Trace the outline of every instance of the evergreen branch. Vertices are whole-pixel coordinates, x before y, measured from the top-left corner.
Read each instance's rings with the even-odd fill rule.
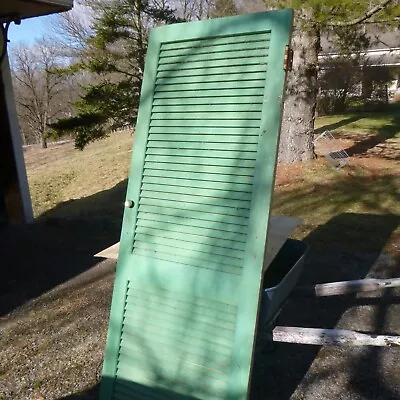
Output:
[[[359,17],[349,21],[345,21],[333,22],[326,24],[329,26],[339,27],[352,26],[359,24],[369,19],[376,14],[383,10],[386,6],[390,4],[393,0],[384,0],[383,2],[379,4],[372,8],[364,14],[360,16]]]

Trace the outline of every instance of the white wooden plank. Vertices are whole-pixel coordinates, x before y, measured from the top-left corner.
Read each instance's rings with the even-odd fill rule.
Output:
[[[94,255],[94,257],[98,257],[102,258],[113,259],[117,260],[118,258],[119,246],[119,242],[105,249]]]
[[[302,286],[295,289],[295,293],[303,294],[320,297],[325,296],[329,296],[344,295],[356,292],[366,292],[389,288],[398,287],[400,286],[400,278],[394,278],[390,279],[366,279],[347,281],[336,282],[312,285],[308,286]]]
[[[273,329],[273,341],[279,342],[314,345],[328,345],[351,346],[367,346],[390,347],[396,347],[400,346],[400,336],[393,336],[369,334],[361,333],[354,331],[334,329],[305,328],[299,327],[286,327],[278,326]]]

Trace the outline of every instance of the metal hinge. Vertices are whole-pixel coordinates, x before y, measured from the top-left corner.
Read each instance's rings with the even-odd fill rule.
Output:
[[[285,51],[283,69],[286,71],[290,71],[292,70],[293,62],[293,51],[288,44],[285,47]]]

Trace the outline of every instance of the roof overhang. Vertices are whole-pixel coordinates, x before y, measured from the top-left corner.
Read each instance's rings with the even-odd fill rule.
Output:
[[[0,23],[3,23],[15,18],[22,19],[51,14],[69,10],[73,7],[73,0],[9,0],[3,1],[0,2]]]
[[[375,67],[381,66],[392,67],[396,67],[400,66],[400,47],[395,48],[377,49],[369,50],[364,52],[356,53],[351,53],[346,56],[354,58],[361,55],[361,61],[360,66]],[[334,60],[342,56],[338,53],[320,53],[318,57],[320,64],[322,64],[322,69],[326,65],[328,65],[330,60]]]

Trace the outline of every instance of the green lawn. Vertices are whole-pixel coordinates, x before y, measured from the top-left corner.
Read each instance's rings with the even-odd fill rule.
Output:
[[[103,140],[89,144],[84,151],[76,150],[72,142],[50,147],[46,150],[38,149],[28,150],[25,154],[29,185],[33,204],[34,213],[36,217],[52,209],[57,205],[64,202],[86,198],[102,191],[108,190],[127,178],[132,148],[133,137],[129,131],[116,133]],[[71,205],[64,204],[62,208],[58,207],[57,211],[53,211],[54,216],[66,216],[70,213],[77,214],[79,210],[71,210]]]
[[[394,104],[390,111],[370,113],[355,113],[340,115],[323,116],[316,119],[315,128],[316,126],[317,131],[331,130],[337,133],[345,133],[375,134],[377,133],[388,138],[400,138],[400,107]]]
[[[302,224],[295,233],[295,238],[302,239],[308,236],[313,231],[336,219],[336,223],[327,233],[325,240],[341,242],[357,245],[359,249],[367,249],[371,242],[380,236],[380,229],[385,229],[380,222],[385,217],[387,223],[392,224],[394,236],[392,244],[396,246],[400,238],[400,172],[393,167],[383,166],[368,168],[355,164],[349,166],[340,171],[334,170],[326,164],[323,158],[314,161],[302,163],[295,177],[285,184],[276,186],[274,195],[273,214],[296,216],[302,218]],[[392,247],[394,253],[397,247]]]

